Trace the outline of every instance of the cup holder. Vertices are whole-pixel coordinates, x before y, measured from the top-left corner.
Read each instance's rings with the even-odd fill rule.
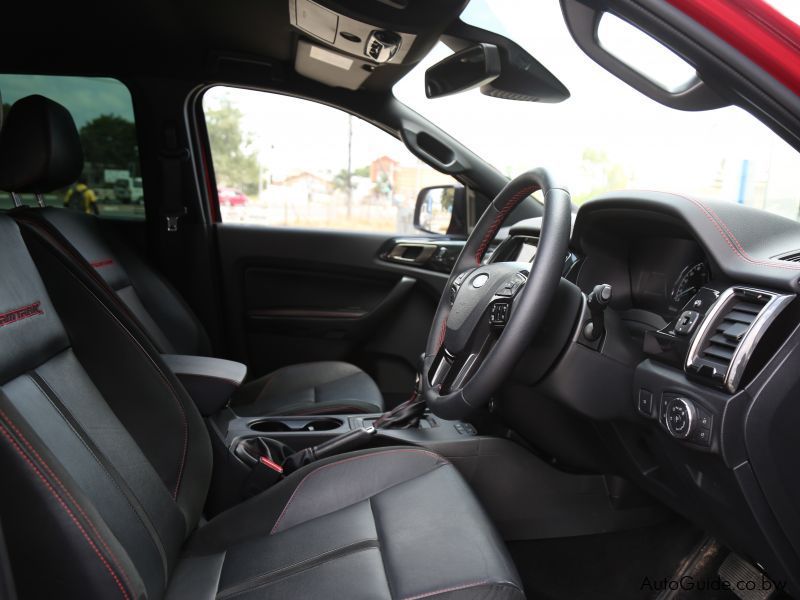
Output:
[[[325,418],[275,419],[266,419],[249,423],[250,430],[267,433],[292,432],[311,432],[330,431],[342,427],[344,423],[341,419],[324,417]]]
[[[250,424],[250,429],[259,432],[271,433],[278,432],[287,432],[294,431],[294,429],[290,428],[287,424],[281,421],[259,421]]]

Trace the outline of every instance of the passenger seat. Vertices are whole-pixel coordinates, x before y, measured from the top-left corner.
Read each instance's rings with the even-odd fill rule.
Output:
[[[303,467],[261,493],[205,522],[201,517],[211,480],[212,452],[209,433],[196,407],[139,327],[104,301],[108,291],[99,279],[79,267],[41,228],[29,223],[21,228],[7,216],[0,214],[0,241],[5,261],[0,273],[0,471],[3,475],[0,511],[19,597],[94,600],[304,599],[393,600],[414,598],[524,600],[520,579],[499,535],[453,463],[427,449],[412,446],[374,449],[330,457]]]
[[[76,251],[75,259],[87,269],[95,271],[114,292],[140,324],[153,343],[163,354],[211,355],[209,339],[202,325],[175,289],[115,234],[104,220],[84,213],[58,208],[26,209],[23,216],[45,222]],[[8,113],[0,139],[0,188],[9,192],[44,194],[60,188],[67,179],[77,179],[83,169],[83,153],[77,130],[70,114],[62,105],[36,94],[17,101]],[[290,365],[248,383],[239,389],[232,400],[235,412],[243,416],[351,413],[378,413],[384,410],[382,397],[376,383],[359,368],[344,362],[330,361]]]

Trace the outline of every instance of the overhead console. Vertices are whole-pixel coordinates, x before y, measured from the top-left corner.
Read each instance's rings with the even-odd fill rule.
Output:
[[[377,67],[384,64],[401,65],[407,56],[416,38],[416,34],[383,27],[373,22],[346,15],[341,8],[337,10],[311,0],[289,0],[290,24],[311,40],[299,39],[295,59],[295,69],[299,74],[329,85],[357,90]],[[385,0],[384,7],[400,11],[404,10],[407,4],[401,0]]]

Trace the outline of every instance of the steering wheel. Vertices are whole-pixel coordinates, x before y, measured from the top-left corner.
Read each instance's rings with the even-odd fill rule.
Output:
[[[507,377],[540,328],[559,283],[568,247],[571,225],[571,200],[566,188],[556,184],[546,169],[538,168],[522,174],[506,185],[483,214],[469,237],[454,267],[436,311],[423,359],[420,390],[428,406],[436,416],[447,419],[462,418],[486,403]],[[544,196],[544,213],[538,245],[533,263],[505,262],[481,264],[487,249],[508,215],[523,199],[540,188]]]

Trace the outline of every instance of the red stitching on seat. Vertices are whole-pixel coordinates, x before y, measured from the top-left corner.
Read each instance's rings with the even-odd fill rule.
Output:
[[[495,235],[509,213],[519,202],[541,187],[535,184],[522,189],[513,196],[500,211],[490,227],[487,231],[475,256],[477,264],[480,265],[484,254]]]
[[[414,452],[427,454],[445,462],[449,462],[445,458],[433,452],[416,448],[410,448],[406,449],[400,449],[381,451],[347,458],[323,465],[306,474],[291,495],[284,508],[275,523],[269,535],[275,534],[282,520],[286,514],[290,505],[301,488],[309,478],[328,468],[349,462],[362,459],[369,458],[379,455],[397,453],[412,453]]]
[[[41,481],[75,525],[101,562],[112,577],[120,591],[124,599],[128,600],[130,597],[116,573],[89,536],[74,514],[36,466],[24,452],[17,442],[13,439],[5,428],[0,427],[0,432],[3,436],[12,446]],[[104,546],[105,548],[105,542],[100,538]],[[90,527],[94,529],[89,520]],[[123,575],[125,578],[127,583],[127,576]],[[121,574],[125,572],[121,570]]]
[[[418,600],[436,595],[482,586],[491,582],[487,580],[480,581],[436,590],[404,598],[403,600]]]
[[[85,512],[60,479],[18,428],[11,418],[0,408],[0,415],[4,420],[21,440],[25,446],[35,457],[44,468],[49,475],[55,480],[59,487],[85,520],[92,531],[99,540],[103,547],[108,553],[121,573],[129,589],[132,589],[129,579],[114,553],[106,543],[103,537],[95,527],[92,521]]]
[[[154,368],[178,406],[182,422],[183,443],[178,468],[176,483],[171,493],[172,497],[176,502],[182,479],[187,456],[188,442],[188,421],[185,410],[176,390],[172,385],[167,377],[152,357],[131,332],[128,327],[121,322],[117,316],[108,306],[106,301],[110,302],[136,326],[138,326],[143,337],[149,339],[146,332],[136,316],[130,310],[116,293],[94,269],[88,269],[80,268],[81,273],[93,280],[104,292],[105,300],[98,297],[96,293],[82,282],[74,273],[70,272],[80,283],[92,295],[118,326],[132,341]],[[61,233],[50,224],[41,222],[24,215],[18,215],[15,219],[26,224],[37,232],[41,237],[45,238],[50,246],[59,249],[64,253],[74,258],[73,267],[86,263],[86,259],[67,241]]]

